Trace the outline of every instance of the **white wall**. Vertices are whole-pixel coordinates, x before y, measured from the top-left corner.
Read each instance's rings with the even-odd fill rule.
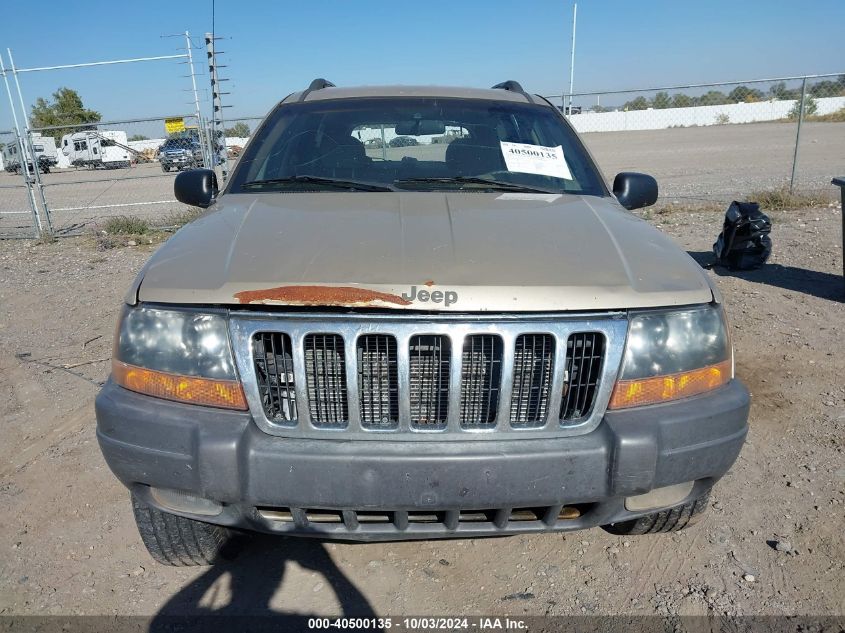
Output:
[[[676,108],[621,111],[598,113],[589,112],[570,115],[569,120],[578,133],[636,130],[664,129],[675,126],[706,126],[719,124],[718,118],[722,115],[727,115],[729,123],[745,123],[777,120],[786,118],[795,105],[796,100],[777,100],[762,102]],[[817,115],[829,114],[845,107],[845,97],[816,98]]]

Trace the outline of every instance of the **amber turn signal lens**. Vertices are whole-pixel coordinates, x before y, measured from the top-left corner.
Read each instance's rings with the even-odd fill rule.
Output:
[[[112,360],[112,378],[118,385],[135,392],[156,397],[185,403],[237,410],[247,410],[247,405],[241,384],[237,381],[212,379],[174,374],[152,370]]]
[[[617,381],[608,408],[613,410],[653,404],[685,398],[715,389],[728,383],[731,378],[731,361],[727,360],[720,363],[685,372],[636,380]]]

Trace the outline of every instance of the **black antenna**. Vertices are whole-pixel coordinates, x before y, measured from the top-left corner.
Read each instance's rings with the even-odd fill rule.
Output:
[[[506,81],[492,86],[492,89],[500,89],[519,93],[523,95],[531,104],[535,103],[534,99],[524,90],[519,82],[512,80],[508,80]]]
[[[303,91],[299,99],[300,102],[304,101],[311,92],[322,89],[327,88],[336,87],[335,84],[323,78],[318,78],[313,80],[307,89]]]

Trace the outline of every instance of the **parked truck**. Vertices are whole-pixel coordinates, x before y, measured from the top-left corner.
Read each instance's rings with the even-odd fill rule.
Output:
[[[112,169],[130,167],[133,150],[127,146],[127,136],[125,132],[108,130],[104,131],[94,130],[85,130],[62,136],[61,146],[62,152],[69,159],[71,164],[77,167],[100,168]]]

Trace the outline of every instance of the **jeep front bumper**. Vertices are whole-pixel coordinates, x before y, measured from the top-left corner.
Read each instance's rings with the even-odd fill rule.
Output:
[[[741,449],[747,430],[749,395],[736,379],[716,392],[677,402],[606,413],[600,424],[588,434],[552,439],[424,442],[281,438],[261,432],[247,412],[232,412],[169,402],[133,393],[108,382],[96,399],[97,437],[108,465],[118,478],[144,501],[169,512],[227,526],[269,532],[355,540],[391,540],[573,530],[628,520],[655,510],[632,512],[625,509],[625,498],[674,484],[694,482],[685,502],[702,494],[731,467]],[[181,491],[223,504],[217,516],[199,516],[158,504],[150,487]]]

